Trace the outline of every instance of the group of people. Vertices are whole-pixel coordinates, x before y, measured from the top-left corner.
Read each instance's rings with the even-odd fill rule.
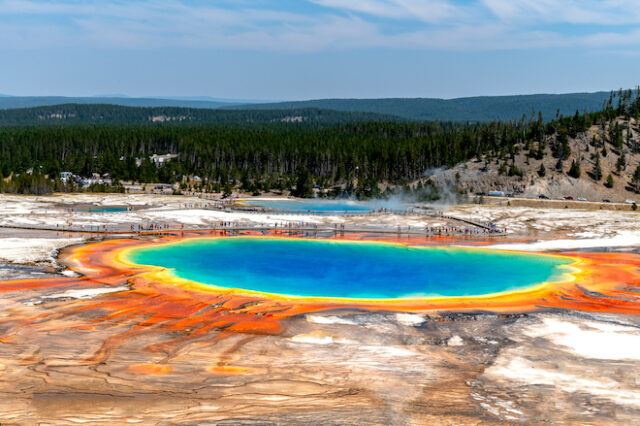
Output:
[[[91,225],[80,225],[80,230],[83,231],[88,230],[92,232],[108,232],[107,224],[99,224]],[[56,225],[56,229],[64,231],[75,231],[79,229],[73,227],[75,226],[70,222],[60,224],[58,222]]]
[[[397,225],[397,233],[403,233],[422,234],[438,236],[445,235],[452,235],[475,236],[494,234],[502,234],[507,232],[506,228],[498,228],[496,224],[491,222],[482,223],[470,222],[470,227],[448,226],[424,226],[404,227]],[[129,224],[129,232],[167,231],[184,230],[185,224],[153,223],[149,224]],[[301,221],[282,221],[273,224],[273,229],[294,229],[313,230],[317,232],[322,225]],[[56,228],[63,230],[85,231],[105,233],[109,231],[106,224],[81,225],[81,229],[73,228],[72,222],[61,225],[57,223]],[[189,203],[181,204],[180,207],[185,209],[202,208],[216,208],[232,205],[233,200],[221,200],[215,203]],[[209,226],[197,227],[201,229],[227,229],[242,226],[236,221],[219,221],[210,223]],[[390,209],[384,207],[370,210],[369,214],[379,214],[392,213]],[[332,224],[333,232],[345,232],[346,224]],[[449,218],[440,212],[436,216],[444,218]],[[352,231],[357,231],[357,224],[354,224]],[[126,211],[133,211],[133,207],[129,206]],[[385,230],[393,232],[393,228]],[[376,232],[372,229],[367,230],[371,232]],[[262,224],[256,228],[262,228]],[[253,227],[245,224],[249,228]]]
[[[466,236],[476,235],[499,234],[507,232],[507,229],[499,229],[495,227],[491,228],[485,228],[475,227],[471,228],[467,227],[445,226],[439,227],[426,227],[425,230],[426,233],[432,235],[468,235]]]
[[[130,231],[136,232],[153,231],[160,231],[172,229],[177,229],[168,224],[160,224],[152,223],[147,225],[139,224],[135,225],[133,224],[130,225]],[[184,229],[184,224],[182,224],[177,228]]]

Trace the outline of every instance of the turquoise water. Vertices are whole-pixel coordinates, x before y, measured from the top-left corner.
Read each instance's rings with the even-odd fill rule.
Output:
[[[209,285],[278,294],[302,296],[385,299],[418,296],[463,296],[489,294],[524,288],[547,281],[556,281],[565,270],[561,266],[571,262],[567,259],[549,256],[522,254],[482,250],[447,248],[411,248],[392,244],[241,237],[187,240],[178,243],[143,247],[132,251],[128,257],[132,262],[169,268],[179,277]]]
[[[398,206],[398,203],[385,202],[384,200],[364,202],[348,200],[332,200],[311,199],[307,200],[249,200],[245,203],[252,205],[277,210],[284,210],[305,213],[309,211],[319,213],[335,213],[346,212],[350,213],[359,212],[367,212],[373,209],[387,208],[388,209],[406,209],[408,206]]]
[[[81,206],[79,207],[74,207],[75,210],[94,213],[104,213],[121,212],[125,212],[128,208],[125,206],[87,206],[85,207]]]

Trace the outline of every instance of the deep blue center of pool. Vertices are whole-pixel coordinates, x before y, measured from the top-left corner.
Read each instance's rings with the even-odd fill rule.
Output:
[[[296,296],[386,299],[417,296],[464,296],[488,294],[522,289],[548,281],[557,281],[566,270],[561,266],[569,264],[570,260],[560,257],[484,250],[435,247],[411,247],[382,243],[236,237],[186,240],[177,243],[148,246],[133,250],[128,256],[132,262],[169,268],[178,277],[214,286]]]

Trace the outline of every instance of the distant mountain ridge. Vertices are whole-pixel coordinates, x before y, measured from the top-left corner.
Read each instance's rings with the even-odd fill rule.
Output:
[[[0,95],[0,110],[69,104],[98,104],[134,107],[174,107],[198,109],[252,110],[292,110],[309,109],[330,110],[354,113],[371,113],[419,121],[440,121],[475,122],[520,120],[523,115],[530,116],[533,110],[537,114],[542,113],[546,122],[555,118],[558,111],[565,116],[575,114],[576,110],[581,113],[586,109],[590,111],[602,111],[603,103],[609,99],[610,92],[602,92],[590,93],[544,94],[505,96],[490,96],[449,99],[423,98],[344,99],[323,99],[302,101],[270,102],[210,98],[202,96],[157,98],[155,97],[141,98],[119,97],[110,95],[99,97],[65,97],[61,96],[39,97],[21,97]]]
[[[108,95],[101,97],[68,97],[60,96],[32,97],[0,96],[0,110],[5,109],[28,108],[67,104],[96,104],[113,105],[135,107],[177,107],[190,108],[213,109],[224,107],[231,107],[242,104],[247,101],[240,101],[236,102],[217,100],[195,100],[156,98],[140,98],[118,97]]]
[[[558,111],[565,116],[575,114],[576,110],[581,113],[586,109],[591,112],[602,110],[603,103],[609,99],[610,92],[596,92],[594,93],[546,94],[529,95],[472,97],[452,99],[418,98],[356,99],[326,99],[233,106],[230,108],[245,109],[257,109],[266,110],[270,109],[309,108],[329,109],[348,112],[366,112],[393,115],[413,120],[426,121],[470,121],[519,120],[524,115],[530,116],[533,109],[536,115],[542,113],[546,122],[555,118]]]
[[[147,99],[162,99],[184,101],[197,101],[214,102],[218,102],[228,104],[240,105],[251,104],[272,103],[276,103],[281,101],[267,100],[241,99],[220,98],[216,98],[208,96],[151,96]],[[131,97],[125,96],[129,99]]]

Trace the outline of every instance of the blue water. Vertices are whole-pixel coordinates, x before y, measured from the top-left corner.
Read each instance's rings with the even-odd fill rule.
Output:
[[[282,210],[305,213],[310,211],[321,214],[324,213],[338,213],[345,212],[349,213],[360,212],[368,212],[373,209],[387,208],[388,209],[404,209],[408,206],[398,206],[398,203],[385,202],[384,200],[370,201],[366,202],[347,200],[334,200],[311,199],[307,200],[249,200],[245,203],[252,205],[277,210]]]
[[[79,207],[74,207],[74,210],[83,211],[83,212],[100,213],[123,212],[127,211],[127,206],[89,206],[85,207],[81,206]]]
[[[565,270],[560,266],[570,263],[567,259],[549,256],[522,254],[483,250],[427,247],[416,248],[380,243],[371,243],[241,237],[188,240],[177,243],[142,247],[131,252],[129,258],[136,263],[170,268],[179,277],[214,286],[288,295],[322,297],[367,298],[384,299],[417,296],[463,296],[488,294],[524,288],[547,281],[556,281]]]

